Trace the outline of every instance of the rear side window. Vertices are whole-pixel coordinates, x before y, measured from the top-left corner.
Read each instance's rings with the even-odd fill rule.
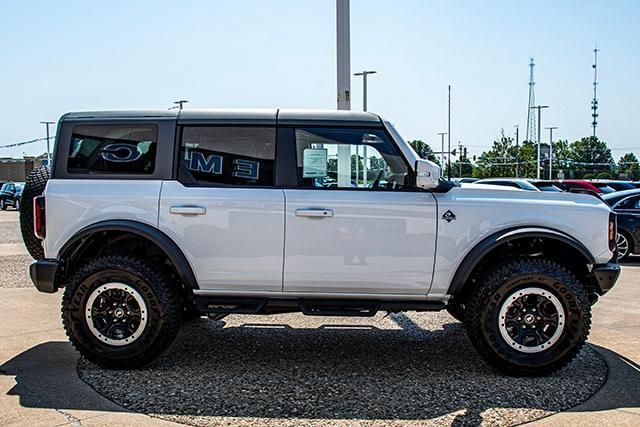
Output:
[[[274,185],[275,144],[276,132],[274,127],[241,127],[219,126],[185,126],[182,130],[182,136],[180,152],[180,164],[178,177],[181,182],[194,185],[269,186]]]
[[[156,160],[157,142],[157,127],[153,125],[127,125],[82,125],[74,127],[68,156],[67,169],[69,173],[83,174],[93,173],[150,174],[154,172]]]

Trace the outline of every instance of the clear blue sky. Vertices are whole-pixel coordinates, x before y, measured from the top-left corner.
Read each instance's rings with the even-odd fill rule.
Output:
[[[4,1],[0,2],[0,86],[2,94],[0,145],[43,136],[42,120],[57,120],[63,113],[76,110],[168,108],[175,99],[188,98],[190,108],[225,107],[274,107],[335,108],[335,0],[203,1]],[[640,1],[538,1],[529,3],[509,1],[383,1],[351,0],[351,70],[374,69],[380,73],[369,79],[369,110],[390,118],[407,139],[419,138],[439,147],[437,132],[446,130],[446,85],[453,85],[452,142],[462,141],[477,155],[504,129],[509,134],[518,123],[523,133],[526,126],[528,63],[530,55],[536,58],[536,99],[552,107],[543,113],[543,126],[559,126],[554,136],[572,140],[589,134],[593,49],[596,42],[600,45],[600,136],[613,148],[616,159],[627,149],[640,154],[637,126],[640,97]],[[14,149],[0,149],[0,157],[43,153],[45,145],[41,143]],[[352,109],[361,109],[361,81],[352,79]]]

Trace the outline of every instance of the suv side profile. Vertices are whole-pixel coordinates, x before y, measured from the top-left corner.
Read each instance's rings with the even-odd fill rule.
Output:
[[[615,257],[616,218],[601,200],[583,194],[528,192],[488,186],[456,186],[440,179],[439,166],[419,158],[389,122],[372,113],[275,109],[271,110],[205,110],[68,113],[60,119],[51,174],[43,193],[43,172],[30,178],[25,190],[32,198],[33,217],[23,215],[23,231],[33,224],[33,233],[24,233],[25,242],[36,259],[29,270],[36,288],[45,293],[64,288],[61,317],[70,341],[86,358],[105,366],[122,368],[139,366],[156,358],[173,340],[183,319],[205,314],[218,319],[230,314],[269,314],[298,312],[308,315],[371,316],[379,312],[447,310],[464,323],[473,346],[489,365],[513,375],[542,375],[561,368],[576,355],[588,336],[592,304],[613,286],[620,272]]]

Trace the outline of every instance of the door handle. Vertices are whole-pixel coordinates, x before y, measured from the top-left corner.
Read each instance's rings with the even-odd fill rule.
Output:
[[[206,208],[202,206],[176,205],[170,207],[168,211],[172,214],[191,215],[206,215]]]
[[[311,208],[307,209],[295,209],[295,215],[299,217],[313,217],[317,218],[334,217],[334,212],[330,209],[318,209]]]

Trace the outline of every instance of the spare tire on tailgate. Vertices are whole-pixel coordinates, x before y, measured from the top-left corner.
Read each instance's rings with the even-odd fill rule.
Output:
[[[26,180],[21,199],[19,212],[21,232],[25,246],[31,256],[35,259],[44,259],[44,251],[41,240],[35,236],[34,232],[33,213],[33,198],[43,194],[48,180],[50,176],[50,168],[47,166],[41,166],[40,168],[33,170]]]

